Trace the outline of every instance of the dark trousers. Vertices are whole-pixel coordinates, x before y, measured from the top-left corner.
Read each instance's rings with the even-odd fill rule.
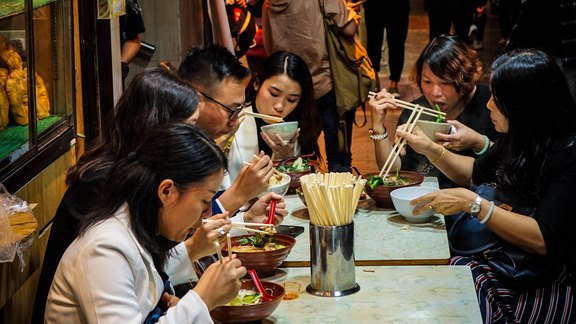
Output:
[[[429,0],[427,3],[427,8],[429,20],[429,39],[431,40],[438,36],[445,34],[450,34],[451,25],[454,25],[455,34],[460,38],[467,43],[469,43],[469,39],[468,35],[470,26],[472,22],[472,15],[475,8],[473,1],[451,0]]]
[[[409,0],[373,0],[364,3],[365,15],[365,21],[367,33],[367,51],[376,71],[380,72],[380,65],[384,31],[386,28],[386,34],[389,58],[388,56],[388,62],[390,70],[390,80],[399,81],[403,70],[405,50],[405,44],[407,36],[409,20],[410,3]]]
[[[351,172],[351,155],[352,127],[354,122],[355,114],[354,110],[348,111],[343,117],[342,123],[337,112],[335,94],[333,90],[318,99],[317,100],[317,105],[322,124],[324,134],[325,148],[329,172]],[[340,134],[344,135],[339,140],[339,129],[341,129]]]

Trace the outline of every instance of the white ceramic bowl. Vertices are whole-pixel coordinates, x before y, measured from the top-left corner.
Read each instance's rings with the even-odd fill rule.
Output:
[[[278,184],[271,186],[270,186],[262,193],[257,197],[261,197],[267,193],[271,192],[284,196],[287,192],[289,188],[291,177],[287,174],[282,173],[282,181]]]
[[[390,194],[395,210],[403,216],[406,220],[410,222],[417,223],[425,222],[435,213],[431,210],[428,210],[418,215],[413,215],[412,213],[416,206],[410,204],[410,201],[420,196],[434,192],[439,189],[431,187],[427,187],[411,186],[413,187],[398,188],[400,189],[393,190]]]
[[[427,137],[436,142],[438,139],[435,133],[440,133],[449,134],[451,130],[451,125],[447,123],[439,123],[432,121],[418,120],[417,125],[423,132]]]
[[[286,142],[292,139],[298,127],[298,121],[291,121],[293,122],[288,122],[272,124],[266,125],[261,127],[261,130],[268,136],[272,139],[276,139],[275,134],[280,135]]]

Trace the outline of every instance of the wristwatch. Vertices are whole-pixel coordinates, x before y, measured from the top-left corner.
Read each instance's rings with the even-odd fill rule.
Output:
[[[474,216],[476,218],[481,209],[481,205],[483,198],[479,196],[477,196],[475,200],[470,204],[470,214]]]

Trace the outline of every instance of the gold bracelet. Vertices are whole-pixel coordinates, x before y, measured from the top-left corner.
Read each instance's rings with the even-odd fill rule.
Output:
[[[445,154],[446,150],[442,145],[442,151],[440,155],[436,160],[430,162],[434,164],[438,162],[443,159],[443,158]]]

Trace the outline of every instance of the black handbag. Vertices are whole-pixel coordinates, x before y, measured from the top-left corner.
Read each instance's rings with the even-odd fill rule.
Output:
[[[549,257],[539,255],[525,251],[501,239],[485,225],[480,223],[475,217],[468,213],[463,213],[453,216],[454,221],[448,232],[450,249],[453,255],[466,256],[473,256],[484,261],[490,267],[498,278],[520,288],[539,287],[552,282],[559,276],[563,268],[561,263]],[[520,207],[509,200],[499,191],[494,184],[482,184],[474,191],[483,198],[494,202],[495,206],[524,215],[533,215],[536,209],[535,207]]]

